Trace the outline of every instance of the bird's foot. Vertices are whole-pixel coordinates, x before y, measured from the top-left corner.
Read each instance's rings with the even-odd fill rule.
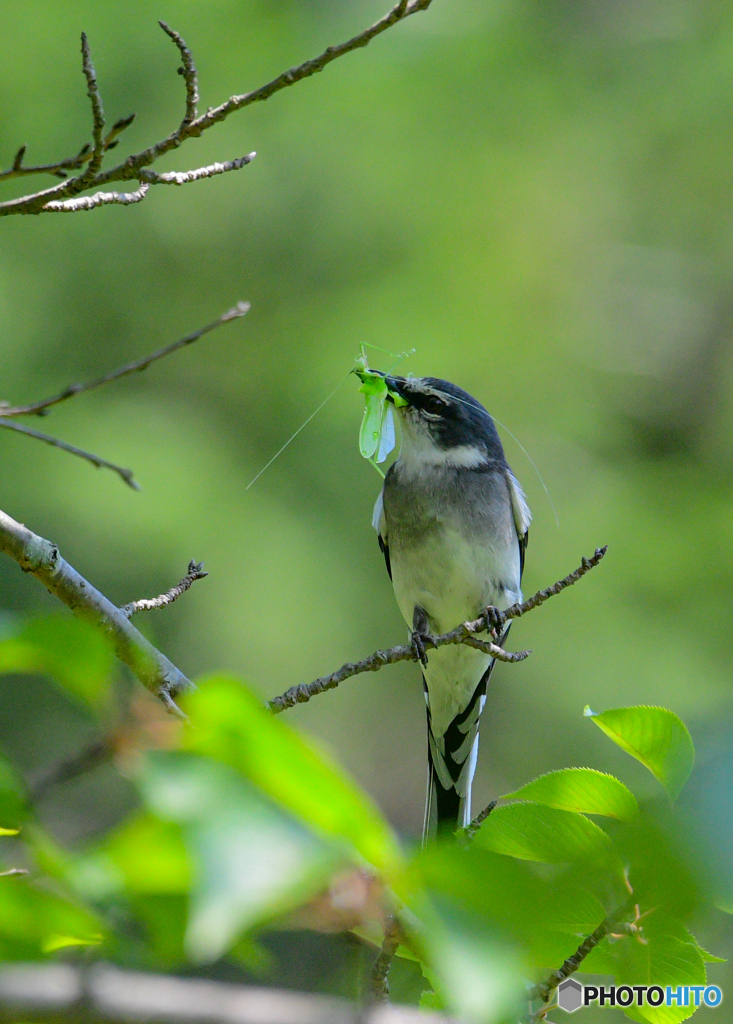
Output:
[[[419,660],[423,667],[427,667],[428,660],[425,648],[425,643],[429,638],[428,634],[416,630],[411,633],[411,639],[410,644],[416,656],[417,660]]]
[[[483,614],[486,620],[488,632],[492,634],[494,638],[498,640],[501,636],[505,622],[504,614],[495,606],[489,606],[484,609]]]

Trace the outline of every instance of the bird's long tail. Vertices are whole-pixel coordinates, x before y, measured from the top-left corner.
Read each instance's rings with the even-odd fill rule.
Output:
[[[423,834],[423,843],[442,834],[449,834],[471,823],[471,789],[476,767],[479,741],[479,724],[486,698],[486,689],[494,663],[492,661],[463,711],[455,717],[443,735],[437,738],[433,733],[429,703],[427,709],[428,743],[428,777],[426,807]]]

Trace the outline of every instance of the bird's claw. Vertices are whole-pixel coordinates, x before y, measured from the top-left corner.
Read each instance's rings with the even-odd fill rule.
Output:
[[[501,635],[505,622],[503,614],[496,606],[487,606],[483,612],[487,625],[487,630],[498,639]]]
[[[426,634],[416,631],[411,632],[411,646],[416,656],[417,660],[419,660],[423,667],[427,667],[428,660],[425,648],[425,642],[428,638]]]

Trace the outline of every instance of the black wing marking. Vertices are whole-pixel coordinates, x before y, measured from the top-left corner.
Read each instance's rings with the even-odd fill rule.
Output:
[[[387,542],[378,533],[378,540],[380,549],[384,555],[387,571],[391,580],[392,578],[391,565],[390,561],[389,546]]]
[[[526,547],[528,546],[528,528],[523,535],[518,537],[520,562],[520,583],[522,578],[524,568]]]

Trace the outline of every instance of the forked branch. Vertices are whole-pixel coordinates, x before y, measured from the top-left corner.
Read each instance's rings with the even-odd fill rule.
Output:
[[[107,636],[120,660],[128,666],[142,684],[162,701],[172,713],[183,716],[174,701],[177,695],[194,687],[191,681],[141,634],[132,624],[126,611],[117,607],[74,569],[61,555],[55,544],[35,534],[24,525],[17,522],[0,510],[0,550],[16,561],[23,571],[31,574],[76,615],[97,627]]]
[[[211,323],[192,333],[139,359],[134,360],[115,370],[91,381],[69,385],[62,391],[45,399],[30,404],[14,406],[7,402],[0,402],[0,427],[15,430],[88,461],[98,468],[106,468],[116,472],[132,489],[139,490],[131,470],[123,468],[100,457],[46,434],[15,422],[13,418],[27,415],[44,416],[54,406],[85,392],[89,391],[133,373],[143,371],[153,363],[190,344],[221,325],[244,316],[250,309],[249,303],[240,302]],[[68,201],[78,203],[91,202],[100,195]]]
[[[221,325],[244,316],[250,309],[250,303],[240,301],[236,305],[208,324],[194,332],[137,360],[133,360],[102,376],[83,383],[70,384],[60,392],[45,399],[29,404],[13,406],[6,402],[0,402],[0,417],[8,418],[26,415],[45,415],[50,408],[78,395],[114,381],[131,374],[145,370],[153,363],[194,342]]]
[[[400,0],[381,19],[357,35],[340,44],[328,47],[320,55],[286,71],[268,83],[248,93],[232,95],[223,103],[199,116],[197,110],[199,96],[197,69],[191,52],[180,34],[161,21],[160,26],[174,42],[180,54],[182,66],[179,70],[187,88],[183,119],[168,136],[144,150],[129,156],[121,163],[104,171],[102,165],[105,154],[117,144],[117,136],[132,122],[132,117],[122,119],[104,136],[105,122],[101,97],[86,35],[82,33],[82,64],[92,111],[92,145],[86,145],[74,156],[54,164],[24,166],[25,145],[19,149],[9,170],[0,173],[0,181],[32,174],[47,173],[65,179],[52,187],[0,203],[0,216],[49,212],[75,212],[110,205],[128,205],[142,201],[147,193],[146,185],[171,184],[180,185],[239,169],[251,162],[256,153],[189,171],[156,174],[148,168],[163,155],[179,147],[189,138],[197,137],[235,112],[255,103],[266,100],[277,92],[322,71],[328,64],[346,54],[369,44],[371,40],[397,23],[429,7],[433,0]],[[110,183],[136,180],[140,187],[132,193],[107,192],[76,199],[79,194]],[[81,173],[67,177],[68,171]]]

